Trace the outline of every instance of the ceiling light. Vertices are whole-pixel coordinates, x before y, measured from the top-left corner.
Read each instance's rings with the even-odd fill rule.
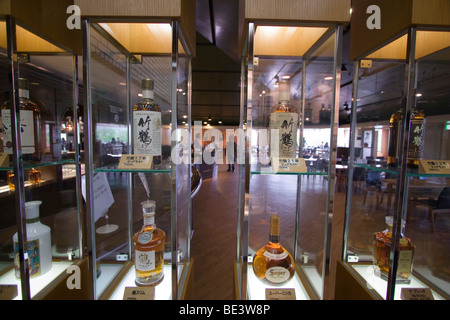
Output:
[[[290,76],[289,75],[286,75],[282,76],[282,79],[290,79]]]
[[[333,80],[333,77],[332,76],[328,76],[323,79],[325,80]]]
[[[421,97],[423,95],[420,93],[416,93],[416,97]]]

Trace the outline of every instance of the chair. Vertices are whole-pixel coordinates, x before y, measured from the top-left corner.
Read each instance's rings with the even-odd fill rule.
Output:
[[[442,191],[441,191],[437,200],[433,199],[422,199],[412,200],[411,203],[414,207],[419,205],[420,206],[424,206],[428,208],[429,216],[432,226],[432,232],[435,232],[435,221],[437,213],[450,213],[450,187],[444,187]]]

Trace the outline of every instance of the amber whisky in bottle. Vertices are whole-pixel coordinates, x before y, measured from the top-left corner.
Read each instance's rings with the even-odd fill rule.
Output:
[[[162,132],[161,107],[154,103],[154,83],[152,79],[142,79],[142,100],[133,107],[133,118],[134,154],[150,155],[153,156],[153,163],[157,164],[161,163],[162,157]]]
[[[390,255],[392,243],[392,233],[393,217],[388,215],[385,219],[387,225],[387,229],[383,231],[377,232],[374,234],[373,243],[373,262],[375,270],[375,274],[383,279],[388,280]],[[410,277],[412,270],[412,266],[414,254],[414,245],[411,240],[403,234],[404,228],[404,223],[402,223],[399,251],[397,270],[396,279],[396,283],[410,283]]]
[[[19,95],[20,133],[20,142],[23,158],[23,160],[27,162],[34,161],[40,161],[41,157],[40,142],[40,111],[38,105],[29,99],[29,84],[27,79],[19,78]],[[8,101],[3,104],[1,108],[3,131],[4,152],[11,154],[13,153],[12,136],[12,126],[11,101]]]
[[[258,278],[266,281],[272,284],[281,284],[291,279],[295,272],[294,260],[290,253],[280,244],[279,239],[280,234],[279,230],[280,222],[280,217],[277,215],[272,215],[270,219],[270,229],[269,240],[267,244],[256,252],[253,258],[253,269],[255,274]]]
[[[426,117],[424,112],[413,107],[411,111],[410,126],[408,147],[407,166],[411,168],[417,168],[423,156],[424,139],[426,122]],[[388,166],[398,166],[398,155],[401,145],[399,142],[402,116],[403,114],[401,109],[392,114],[390,121],[389,137],[388,156]]]
[[[290,158],[295,158],[297,150],[297,133],[299,118],[297,110],[290,102],[290,84],[288,80],[281,80],[278,87],[279,93],[278,104],[273,107],[270,112],[270,130],[278,130],[278,140],[278,156],[276,150],[276,145],[272,139],[271,146],[271,157]],[[274,137],[273,132],[271,132],[271,137]]]
[[[143,212],[143,226],[141,230],[135,234],[133,238],[134,250],[134,257],[136,277],[135,282],[137,286],[153,286],[159,284],[163,279],[164,275],[163,271],[164,259],[165,232],[155,226],[155,201],[148,200],[141,203]]]

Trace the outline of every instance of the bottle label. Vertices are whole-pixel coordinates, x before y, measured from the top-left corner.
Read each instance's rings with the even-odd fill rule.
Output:
[[[138,237],[138,239],[139,243],[143,244],[147,244],[148,243],[152,240],[153,234],[150,232],[142,232]]]
[[[155,268],[155,252],[154,250],[150,251],[141,251],[135,250],[135,266],[136,270],[145,272],[154,270]]]
[[[29,267],[29,276],[34,277],[40,275],[41,271],[40,260],[40,250],[39,239],[36,239],[26,242],[25,248],[26,247],[25,259],[26,258],[28,259]],[[15,276],[20,279],[20,263],[19,256],[18,243],[14,243],[15,255],[14,263],[15,267]]]
[[[413,251],[411,250],[400,250],[398,261],[398,263],[397,272],[402,273],[409,273],[411,272],[412,264]]]
[[[162,154],[161,149],[162,132],[161,113],[156,111],[133,111],[133,124],[134,146],[134,154],[144,154],[148,155],[159,156]]]
[[[33,117],[33,111],[29,110],[20,110],[20,118],[21,132],[20,136],[22,153],[25,154],[31,154],[35,152],[34,126]],[[1,111],[2,118],[4,149],[5,152],[12,154],[13,152],[12,139],[11,116],[11,112],[8,108]]]
[[[281,267],[277,266],[268,269],[265,274],[267,280],[273,283],[282,283],[288,280],[290,276],[290,273],[288,269]]]
[[[298,117],[298,113],[282,112],[275,112],[270,114],[270,128],[272,131],[274,129],[278,130],[278,138],[279,152],[278,156],[282,158],[289,157],[296,157],[297,141]],[[271,151],[274,145],[272,140],[271,147]],[[271,153],[272,156],[277,156],[273,153]]]
[[[422,159],[424,142],[425,124],[426,123],[425,119],[419,119],[417,120],[411,120],[410,133],[409,141],[408,156],[409,159]]]
[[[288,257],[288,255],[286,251],[281,252],[283,253],[277,254],[271,253],[267,251],[266,251],[262,254],[266,257],[272,260],[282,260]]]

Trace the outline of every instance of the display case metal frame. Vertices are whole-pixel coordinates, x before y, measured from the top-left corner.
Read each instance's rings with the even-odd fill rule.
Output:
[[[241,158],[246,160],[240,162],[238,155],[239,173],[239,192],[237,238],[237,251],[235,271],[235,290],[237,299],[249,299],[250,284],[249,275],[251,267],[249,248],[251,206],[250,201],[252,187],[251,178],[256,175],[293,175],[297,177],[297,192],[296,199],[291,199],[295,204],[295,235],[293,254],[296,266],[295,285],[302,293],[298,291],[298,299],[326,299],[330,297],[329,289],[332,229],[333,228],[336,151],[342,55],[343,27],[350,19],[350,1],[341,1],[332,3],[321,1],[317,3],[311,4],[288,1],[281,3],[274,3],[266,1],[256,3],[252,1],[241,1],[241,23],[242,29],[241,44],[241,80],[241,84],[240,119],[239,128],[242,134],[238,139],[245,147],[245,151]],[[264,169],[253,169],[251,162],[251,146],[252,128],[254,120],[252,112],[256,106],[253,105],[255,58],[255,36],[256,28],[265,26],[296,27],[322,27],[326,29],[321,36],[311,43],[302,55],[292,54],[293,59],[301,60],[301,97],[299,110],[299,149],[301,154],[303,146],[303,134],[305,123],[304,119],[306,99],[305,95],[307,76],[307,67],[308,61],[315,51],[329,39],[333,38],[332,57],[332,70],[333,82],[331,86],[331,116],[329,125],[330,131],[330,156],[325,173],[310,172],[294,173],[286,173],[264,172]],[[298,241],[300,218],[301,191],[302,177],[324,175],[323,178],[328,180],[328,186],[326,190],[326,209],[323,228],[324,233],[323,246],[323,266],[319,288],[313,284],[299,263],[300,257]],[[261,54],[261,58],[277,58],[277,56]]]
[[[87,150],[86,173],[86,182],[89,186],[96,172],[119,172],[126,175],[128,190],[126,195],[128,204],[125,210],[129,217],[133,210],[132,205],[133,192],[132,175],[138,172],[152,174],[159,173],[169,176],[170,194],[170,263],[164,266],[166,277],[170,278],[169,288],[165,288],[171,299],[185,299],[189,293],[189,280],[193,263],[190,253],[190,239],[192,232],[191,216],[192,214],[190,197],[191,193],[191,178],[178,181],[178,175],[177,171],[180,166],[172,162],[170,168],[143,170],[124,170],[118,169],[96,168],[94,164],[94,153],[92,103],[90,33],[95,30],[116,47],[126,59],[126,74],[123,80],[126,84],[126,101],[128,136],[128,140],[132,141],[131,121],[132,117],[131,84],[131,72],[132,64],[139,61],[139,55],[146,56],[170,56],[171,71],[170,76],[170,133],[173,134],[178,129],[191,131],[191,59],[195,52],[192,47],[188,22],[191,17],[183,21],[184,11],[169,15],[160,13],[154,14],[153,9],[164,11],[165,8],[153,7],[155,1],[145,1],[146,10],[152,11],[148,17],[144,12],[135,13],[133,4],[127,4],[125,9],[119,14],[110,8],[102,8],[88,1],[76,1],[80,5],[83,16],[82,24],[83,32],[84,66],[85,111],[88,116],[86,126],[89,138]],[[141,52],[133,52],[100,26],[101,23],[116,23],[126,25],[164,23],[170,25],[171,31],[170,53]],[[93,188],[87,188],[86,199],[88,215],[88,226],[89,234],[88,249],[90,272],[93,288],[94,299],[110,299],[118,297],[117,292],[119,284],[134,270],[132,259],[133,255],[132,240],[134,234],[132,223],[132,218],[128,218],[128,230],[127,261],[122,267],[119,273],[113,278],[102,293],[97,290],[96,278],[98,269],[97,264],[94,204],[94,192]],[[181,53],[186,60],[186,109],[188,126],[180,129],[178,110],[181,106],[177,88]],[[184,252],[184,263],[179,263],[179,251],[178,244],[180,228],[184,228],[187,236],[187,252]],[[178,201],[186,197],[186,225],[179,225],[185,223],[179,218]],[[187,193],[178,195],[180,182],[186,187]],[[171,152],[177,148],[178,141],[171,140]],[[172,5],[176,7],[181,6],[180,1],[170,1],[168,8]],[[125,153],[132,154],[132,144],[129,144]],[[152,41],[143,37],[137,41]],[[138,8],[143,2],[135,1]],[[114,6],[121,6],[120,0]],[[157,289],[165,283],[157,285]],[[192,137],[189,136],[188,146]],[[99,15],[98,10],[102,11]]]
[[[83,208],[81,194],[81,155],[78,124],[74,126],[74,160],[66,160],[46,161],[42,160],[40,163],[24,164],[20,139],[19,92],[19,84],[21,57],[31,55],[60,55],[67,56],[72,59],[71,71],[72,87],[70,104],[77,107],[72,108],[74,119],[78,119],[78,68],[77,48],[73,40],[77,38],[76,31],[69,35],[68,30],[64,30],[56,35],[48,32],[55,28],[60,28],[61,23],[65,23],[62,16],[43,26],[42,20],[52,20],[48,17],[54,10],[48,10],[38,17],[31,17],[24,9],[30,2],[23,0],[12,4],[4,0],[0,12],[0,19],[4,26],[5,33],[1,35],[6,44],[5,53],[9,71],[9,79],[10,83],[9,94],[11,104],[12,138],[12,152],[11,157],[13,166],[5,169],[14,171],[14,194],[15,220],[18,237],[18,252],[20,279],[20,295],[15,298],[26,300],[35,299],[47,299],[52,297],[55,292],[66,295],[68,292],[64,281],[68,275],[63,271],[67,266],[60,267],[49,272],[56,273],[38,282],[30,277],[28,266],[28,261],[25,257],[27,238],[25,207],[26,198],[25,177],[25,171],[31,167],[42,168],[53,167],[68,164],[75,164],[75,197],[77,226],[74,226],[78,236],[77,253],[74,261],[68,264],[81,267],[84,262],[84,232],[82,226],[82,214]],[[58,10],[67,2],[60,2],[53,9]],[[44,6],[43,11],[50,6],[54,5],[54,1],[50,1]],[[48,281],[48,283],[39,283],[43,281]],[[34,282],[33,289],[31,283]]]
[[[360,105],[358,85],[361,79],[362,61],[366,60],[373,61],[403,63],[405,69],[403,83],[403,102],[401,108],[403,113],[399,141],[400,146],[398,153],[399,165],[394,168],[379,168],[372,166],[358,164],[353,161],[349,161],[349,169],[348,186],[352,185],[355,167],[362,167],[374,171],[388,171],[396,176],[395,202],[393,212],[392,243],[389,260],[389,272],[385,295],[381,289],[376,290],[377,286],[368,282],[360,271],[356,271],[350,258],[356,255],[349,248],[349,238],[353,191],[351,187],[348,188],[346,201],[342,264],[339,269],[349,273],[371,298],[391,300],[401,297],[397,289],[402,287],[396,283],[402,226],[402,221],[406,220],[408,209],[408,195],[411,178],[432,177],[449,178],[449,174],[425,174],[408,168],[407,163],[410,128],[411,109],[417,105],[417,83],[418,69],[421,59],[449,49],[450,29],[448,25],[450,8],[448,2],[437,0],[432,3],[420,0],[403,0],[397,3],[403,10],[394,10],[387,1],[379,1],[361,1],[354,5],[351,27],[352,31],[351,58],[354,62],[350,132],[350,150],[349,159],[355,159],[355,145],[358,123],[357,116]],[[383,15],[383,30],[370,29],[366,25],[366,20],[369,16],[364,14],[369,5],[376,5]],[[419,43],[418,34],[422,32],[448,32],[446,41],[439,43],[433,42],[431,37],[422,36]],[[423,277],[417,275],[413,282],[420,287],[428,286],[442,296],[448,298],[448,294],[438,288],[434,287]],[[340,287],[336,287],[340,298],[347,297]],[[427,48],[428,52],[419,54],[417,50]],[[356,266],[369,264],[360,261]],[[427,40],[434,45],[429,46],[425,44]],[[397,45],[401,41],[402,45]]]

